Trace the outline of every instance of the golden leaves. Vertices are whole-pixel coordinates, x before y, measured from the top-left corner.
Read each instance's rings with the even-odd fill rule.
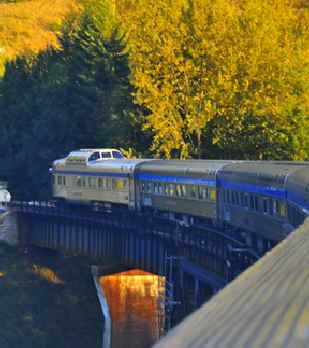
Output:
[[[202,144],[197,142],[208,123],[213,119],[216,128],[213,143],[226,143],[228,136],[236,136],[245,130],[250,133],[250,127],[261,129],[262,135],[268,133],[268,139],[274,139],[271,134],[270,125],[291,131],[290,122],[287,116],[292,113],[296,103],[307,105],[308,84],[292,72],[298,69],[305,70],[299,66],[307,62],[308,70],[308,39],[304,41],[304,33],[308,34],[308,29],[302,24],[302,35],[300,35],[298,16],[294,8],[279,0],[270,2],[249,0],[241,4],[227,0],[165,1],[145,1],[139,14],[133,10],[127,17],[127,24],[130,28],[129,44],[132,69],[132,80],[137,88],[136,101],[150,110],[150,114],[146,119],[145,128],[152,129],[155,134],[153,147],[169,156],[174,149],[180,149],[180,156]],[[302,84],[301,91],[295,99],[293,85]],[[268,118],[272,119],[267,127],[264,120]],[[298,128],[292,132],[301,132]]]
[[[16,3],[0,3],[0,47],[4,49],[4,53],[5,59],[11,59],[18,55],[22,54],[28,51],[37,52],[44,49],[49,46],[58,46],[56,35],[57,28],[67,13],[72,10],[76,11],[80,11],[80,5],[71,0],[31,0],[31,1]]]

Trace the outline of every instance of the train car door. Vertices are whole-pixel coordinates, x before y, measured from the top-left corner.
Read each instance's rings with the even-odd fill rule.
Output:
[[[130,172],[129,175],[129,205],[129,210],[135,210],[135,187],[134,176],[133,172]]]

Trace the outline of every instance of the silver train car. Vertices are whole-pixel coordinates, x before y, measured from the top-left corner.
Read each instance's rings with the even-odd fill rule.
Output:
[[[286,162],[203,160],[185,160],[126,159],[114,149],[85,149],[71,152],[66,158],[54,161],[52,170],[53,184],[53,196],[58,202],[73,204],[87,204],[96,210],[130,209],[140,211],[147,211],[186,226],[203,223],[218,225],[227,229],[238,229],[243,235],[249,245],[256,236],[274,242],[280,241],[292,230],[300,224],[309,213],[309,164],[305,162]],[[108,151],[110,155],[102,155]]]
[[[294,228],[288,219],[287,212],[287,198],[286,181],[294,173],[301,168],[301,165],[290,162],[244,162],[224,167],[218,174],[218,189],[220,193],[219,214],[219,219],[230,224],[251,232],[257,232],[267,238],[276,241],[280,241]]]
[[[287,178],[286,184],[287,196],[287,214],[289,223],[295,228],[302,224],[304,220],[309,214],[309,167],[306,166],[299,169]]]
[[[64,204],[81,204],[93,206],[95,210],[106,209],[125,206],[131,209],[135,209],[136,203],[136,198],[134,176],[135,167],[144,160],[132,159],[125,159],[119,150],[111,149],[95,149],[93,150],[85,149],[71,152],[66,158],[54,161],[52,169],[52,184],[53,196],[59,205]]]
[[[146,209],[158,212],[165,213],[169,219],[175,220],[182,224],[187,225],[192,225],[197,217],[206,219],[212,223],[217,221],[217,193],[216,176],[218,171],[232,162],[228,161],[176,160],[157,160],[140,163],[136,169],[136,180],[138,184],[138,207],[141,209]]]

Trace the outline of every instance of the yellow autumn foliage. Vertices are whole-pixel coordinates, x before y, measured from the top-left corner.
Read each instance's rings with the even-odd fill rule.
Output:
[[[80,4],[74,0],[31,0],[29,1],[14,3],[0,3],[0,63],[6,60],[10,60],[19,55],[29,52],[37,52],[44,49],[49,46],[59,46],[56,35],[63,18],[71,11],[80,11]]]
[[[146,119],[145,126],[154,132],[153,149],[169,158],[176,152],[179,157],[186,157],[190,154],[200,155],[204,132],[211,126],[212,143],[224,148],[228,144],[234,144],[245,149],[249,140],[254,138],[255,155],[259,158],[266,158],[273,143],[288,144],[292,148],[291,158],[300,159],[308,157],[309,133],[308,127],[309,103],[308,75],[309,71],[309,24],[308,8],[299,0],[147,0],[114,0],[120,20],[127,35],[132,73],[132,82],[136,87],[135,102],[147,108],[150,112]]]
[[[100,11],[108,13],[108,23],[102,24],[103,37],[109,36],[115,25],[119,22],[126,39],[131,75],[131,82],[136,88],[134,96],[136,103],[148,110],[143,129],[149,130],[154,134],[152,148],[158,156],[185,158],[189,156],[198,157],[207,152],[207,146],[222,150],[237,149],[221,157],[232,157],[239,152],[241,157],[265,159],[274,158],[277,146],[279,157],[301,160],[309,157],[309,8],[307,0],[82,0],[93,5],[93,17],[101,21]],[[81,2],[70,0],[32,0],[15,4],[0,4],[0,62],[27,51],[36,52],[50,45],[57,45],[56,31],[67,12],[80,9]]]

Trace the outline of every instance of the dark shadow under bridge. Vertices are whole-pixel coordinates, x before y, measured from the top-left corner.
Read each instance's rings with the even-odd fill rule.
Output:
[[[21,244],[44,247],[75,255],[85,255],[100,258],[112,257],[125,266],[131,268],[137,268],[164,276],[167,280],[169,302],[172,306],[176,302],[191,303],[187,312],[197,307],[255,261],[256,257],[246,253],[232,251],[241,249],[241,243],[221,231],[217,230],[210,226],[201,226],[185,227],[171,221],[148,214],[140,214],[128,211],[114,212],[100,212],[78,211],[57,208],[44,202],[11,202],[10,207],[11,211],[17,215],[19,239]],[[185,296],[191,296],[190,300]]]

